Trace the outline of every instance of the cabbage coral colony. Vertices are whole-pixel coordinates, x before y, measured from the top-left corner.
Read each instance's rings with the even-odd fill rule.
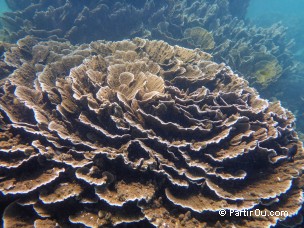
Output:
[[[113,41],[136,37],[163,40],[173,45],[179,45],[190,48],[199,48],[212,54],[215,62],[224,62],[234,69],[239,71],[249,82],[261,87],[266,87],[279,78],[283,74],[293,71],[295,67],[292,56],[288,51],[293,43],[286,41],[285,28],[278,24],[270,28],[258,28],[244,23],[244,17],[250,0],[182,0],[178,1],[168,0],[163,1],[147,0],[120,0],[114,1],[104,0],[78,1],[56,0],[51,1],[37,0],[28,1],[22,0],[6,0],[9,6],[16,11],[6,13],[2,19],[4,36],[13,43],[29,34],[43,40],[67,40],[73,43],[85,43],[102,39]],[[91,34],[86,36],[82,34]]]
[[[129,41],[111,42],[98,41],[78,46],[54,41],[38,42],[28,37],[8,46],[1,59],[2,64],[16,69],[2,82],[0,104],[1,110],[0,195],[4,227],[53,227],[57,226],[72,227],[154,226],[159,227],[265,227],[279,224],[289,226],[301,223],[302,189],[303,149],[293,128],[294,116],[278,103],[272,103],[260,98],[256,91],[248,86],[247,82],[233,73],[229,67],[213,62],[210,55],[197,49],[193,50],[177,46],[171,46],[163,41],[151,41],[137,38]],[[289,214],[266,217],[254,216],[219,216],[220,209],[240,211],[258,209],[264,212],[285,211]]]

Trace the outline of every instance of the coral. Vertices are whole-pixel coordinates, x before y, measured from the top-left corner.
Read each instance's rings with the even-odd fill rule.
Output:
[[[222,0],[206,1],[195,1],[186,0],[179,1],[170,8],[170,13],[165,13],[165,22],[159,22],[157,29],[152,30],[152,37],[167,41],[172,44],[178,44],[186,47],[195,48],[201,45],[199,42],[185,42],[185,38],[188,38],[188,31],[192,30],[197,31],[197,28],[203,28],[212,36],[215,43],[213,48],[209,51],[213,56],[214,61],[219,62],[224,62],[246,78],[251,83],[257,84],[257,87],[266,87],[278,79],[284,73],[293,72],[295,69],[292,56],[289,50],[293,43],[286,40],[286,28],[279,24],[276,24],[269,28],[258,28],[249,24],[238,18],[233,16],[230,8],[236,8],[237,1],[230,2]],[[262,54],[273,57],[272,62],[278,62],[267,68],[274,68],[266,80],[261,80],[261,73],[251,69],[253,65],[257,64],[261,68],[265,68],[260,64]]]
[[[216,62],[224,62],[244,76],[251,82],[255,82],[259,86],[266,87],[285,73],[286,75],[294,70],[293,58],[288,51],[293,43],[286,40],[286,28],[278,24],[268,28],[257,28],[244,22],[244,17],[249,1],[235,0],[231,1],[225,0],[204,0],[158,1],[154,0],[136,1],[121,0],[117,1],[74,1],[60,0],[48,1],[38,0],[26,1],[8,0],[10,7],[19,11],[6,13],[2,19],[4,28],[3,32],[10,41],[15,41],[27,35],[31,35],[41,40],[67,40],[73,43],[82,43],[102,39],[113,41],[130,38],[138,37],[163,40],[173,45],[179,45],[190,48],[201,48],[208,51],[213,55]],[[255,74],[243,66],[251,58],[253,64],[259,64],[253,61],[259,58],[256,54],[263,52],[275,57],[282,70],[270,70],[271,72],[266,79],[261,79],[261,73]],[[274,64],[265,66],[274,69]],[[236,55],[236,49],[240,54]],[[246,52],[242,51],[247,48]],[[90,34],[89,36],[83,34]]]
[[[13,67],[8,65],[4,60],[5,57],[4,56],[5,51],[9,49],[9,48],[14,45],[8,43],[0,42],[0,80],[7,77],[14,69]]]
[[[206,30],[202,28],[198,27],[193,27],[195,28],[190,28],[185,30],[184,35],[184,37],[188,39],[191,43],[191,45],[201,48],[203,50],[209,50],[214,48],[215,44],[212,34]]]
[[[135,5],[128,4],[124,1],[102,1],[94,0],[89,2],[85,1],[64,1],[60,0],[48,1],[39,0],[37,1],[31,1],[31,4],[26,3],[19,6],[20,11],[6,13],[2,19],[2,23],[4,27],[4,34],[8,37],[10,41],[15,40],[15,41],[28,35],[31,35],[43,40],[67,40],[73,43],[83,43],[99,39],[114,40],[120,40],[127,37],[144,36],[144,30],[142,22],[150,12],[157,11],[159,3],[151,4],[151,1],[145,1],[145,3],[140,5],[138,10],[136,3]],[[11,0],[9,6],[16,8],[19,2]],[[90,34],[90,36],[86,36],[83,34]]]
[[[263,59],[261,61],[257,61],[257,62],[254,66],[254,76],[259,84],[264,85],[268,85],[272,80],[273,82],[273,78],[276,77],[280,76],[282,71],[282,67],[279,64],[276,58],[270,55],[263,55],[261,59]],[[257,55],[256,55],[258,59],[261,56]]]
[[[239,65],[238,70],[242,72],[247,71],[249,75],[245,78],[254,85],[256,84],[261,87],[261,86],[266,87],[282,75],[282,67],[279,63],[276,57],[268,53],[262,52],[256,52],[253,54],[249,51],[247,47],[241,47],[243,48],[236,49],[231,52],[231,56],[230,60],[233,61],[238,59],[243,58],[238,64]]]
[[[88,227],[130,225],[165,227],[183,226],[188,227],[266,227],[282,223],[297,224],[301,215],[296,214],[302,207],[301,175],[303,168],[303,149],[293,128],[294,116],[282,107],[279,102],[271,103],[260,98],[256,90],[249,87],[247,82],[233,73],[229,67],[210,61],[210,55],[198,49],[193,50],[171,45],[162,41],[150,41],[139,38],[117,42],[96,41],[88,45],[73,46],[69,44],[52,41],[39,43],[28,38],[5,52],[7,60],[18,69],[9,75],[1,88],[0,104],[1,110],[1,139],[9,143],[1,143],[0,158],[1,165],[0,196],[1,204],[4,208],[3,221],[5,227],[28,226],[44,227],[81,225]],[[250,216],[246,217],[230,216],[221,217],[218,213],[221,209],[238,211],[260,209],[266,212],[279,210],[287,211],[289,215],[268,217]],[[26,54],[17,47],[21,45],[28,48]]]

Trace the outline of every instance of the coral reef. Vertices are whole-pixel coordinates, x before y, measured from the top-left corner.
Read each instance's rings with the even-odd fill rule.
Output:
[[[293,54],[296,64],[296,72],[291,74],[284,75],[284,77],[280,77],[270,89],[262,91],[262,95],[270,99],[277,99],[281,101],[285,108],[291,110],[296,117],[296,125],[298,133],[302,132],[303,136],[304,128],[304,94],[303,90],[304,80],[304,50],[303,46],[304,34],[304,28],[302,25],[304,17],[301,11],[304,5],[302,1],[298,1],[291,4],[287,1],[278,2],[276,1],[267,2],[264,9],[258,8],[260,0],[256,2],[253,2],[248,16],[252,22],[258,26],[268,26],[280,20],[284,26],[288,27],[288,30],[286,34],[287,38],[294,40],[294,44],[290,50]],[[292,14],[288,13],[292,10]],[[302,136],[302,142],[304,139]]]
[[[304,92],[303,90],[304,78],[302,73],[296,73],[298,74],[289,75],[289,77],[284,77],[280,78],[272,88],[268,90],[263,91],[262,96],[264,97],[268,97],[272,100],[279,100],[282,102],[283,106],[287,108],[292,111],[296,118],[296,129],[299,134],[301,131],[303,136],[304,128]],[[302,72],[304,72],[304,64],[298,64],[298,68]],[[304,139],[302,136],[302,142]]]
[[[215,47],[215,43],[213,37],[211,33],[204,29],[199,27],[193,27],[195,28],[190,28],[185,30],[184,35],[185,38],[190,41],[191,45],[198,47],[204,50],[209,50],[214,48]]]
[[[15,68],[11,66],[8,65],[4,60],[5,56],[4,55],[5,51],[7,50],[12,46],[14,45],[7,43],[5,43],[1,42],[0,45],[0,80],[7,77]]]
[[[165,40],[172,44],[178,44],[189,48],[201,47],[196,42],[185,42],[185,31],[196,28],[200,28],[207,31],[211,34],[216,46],[209,51],[213,56],[215,62],[224,62],[246,78],[251,83],[257,84],[257,87],[266,87],[279,78],[284,73],[286,74],[295,70],[291,53],[288,50],[292,47],[293,43],[286,40],[286,28],[280,24],[276,24],[269,28],[261,28],[249,25],[242,20],[234,16],[230,10],[230,6],[228,1],[221,0],[207,1],[194,1],[186,0],[179,1],[170,8],[170,13],[164,13],[164,22],[159,22],[157,28],[152,30],[152,37],[158,39]],[[262,55],[269,60],[268,67],[260,63]],[[267,79],[261,80],[261,73],[263,70],[267,75]],[[256,69],[252,69],[252,65],[256,65]]]
[[[40,0],[38,1],[28,1],[20,6],[18,1],[11,0],[8,4],[14,8],[18,7],[19,11],[6,13],[2,20],[5,35],[9,37],[9,41],[15,41],[28,35],[31,35],[44,40],[68,40],[73,43],[84,43],[99,39],[114,40],[119,40],[130,37],[140,36],[144,35],[143,21],[147,21],[146,17],[152,12],[156,11],[160,4],[149,1],[132,5],[125,1],[101,1],[97,0],[89,1],[65,1],[61,0],[47,1]],[[88,36],[83,34],[91,34]]]
[[[8,5],[13,9],[18,9],[19,11],[6,13],[2,20],[5,36],[11,41],[15,41],[27,35],[32,35],[43,40],[68,40],[73,43],[82,43],[102,39],[113,41],[137,37],[163,40],[173,45],[180,45],[190,48],[201,48],[208,51],[213,55],[216,62],[224,62],[244,76],[250,82],[266,87],[282,75],[293,70],[293,60],[288,50],[292,44],[286,41],[285,28],[279,24],[268,28],[257,28],[244,22],[244,17],[249,1],[235,0],[231,1],[225,0],[206,0],[202,1],[192,0],[171,1],[173,0],[159,1],[152,0],[138,1],[121,0],[112,2],[107,0],[99,1],[69,1],[63,0],[45,1],[41,0],[25,1],[9,0]],[[271,56],[275,59],[265,67],[265,64],[259,64],[261,54]],[[256,64],[262,68],[251,71],[242,65]],[[260,76],[263,70],[265,76]],[[90,34],[89,37],[83,34]]]
[[[5,227],[27,226],[44,227],[82,225],[88,227],[130,225],[165,227],[266,227],[277,224],[297,224],[302,220],[298,212],[302,208],[303,194],[301,181],[303,166],[303,149],[293,128],[294,118],[290,112],[281,107],[279,102],[271,103],[260,98],[257,92],[248,86],[248,82],[233,73],[230,68],[212,61],[210,55],[197,49],[193,50],[171,45],[162,41],[150,41],[139,38],[117,42],[98,41],[78,46],[52,41],[38,43],[28,37],[6,51],[4,61],[17,69],[7,77],[1,88],[0,105],[1,109],[0,196],[1,205],[4,209],[3,218]],[[246,210],[260,210],[266,213],[273,211],[285,211],[289,214],[264,217],[256,215],[246,216],[219,216],[220,209],[237,211]],[[21,47],[28,47],[24,53]]]
[[[246,78],[250,80],[254,86],[256,84],[259,86],[264,86],[264,87],[268,85],[276,79],[282,74],[282,68],[277,59],[273,55],[265,53],[266,52],[257,52],[252,56],[248,56],[248,59],[241,61],[238,70],[242,72],[244,70],[245,70],[250,73],[250,76]],[[232,55],[234,59],[239,58],[240,56],[238,50],[234,50]]]

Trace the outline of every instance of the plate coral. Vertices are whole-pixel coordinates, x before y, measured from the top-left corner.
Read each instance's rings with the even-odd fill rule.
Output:
[[[295,70],[292,54],[288,51],[293,44],[286,39],[286,28],[278,23],[269,28],[256,27],[246,23],[244,18],[249,1],[207,0],[202,1],[192,0],[171,1],[173,0],[159,1],[152,0],[138,1],[123,0],[115,1],[101,0],[87,1],[70,1],[64,0],[44,1],[40,0],[28,1],[8,0],[8,5],[16,11],[5,13],[2,19],[3,28],[2,32],[10,42],[14,42],[28,35],[34,36],[41,40],[68,40],[74,44],[85,43],[102,39],[113,41],[136,37],[163,40],[173,45],[179,45],[189,48],[199,48],[212,54],[215,62],[224,62],[244,76],[249,82],[253,82],[262,87],[266,87],[270,85],[280,77]],[[282,67],[282,71],[270,69],[266,79],[261,80],[259,71],[265,71],[264,65],[257,65],[262,67],[253,71],[243,65],[260,63],[259,55],[271,55],[277,63],[277,69]]]
[[[3,219],[5,227],[79,226],[96,227],[136,225],[163,227],[265,227],[278,224],[293,225],[300,223],[303,192],[301,188],[301,176],[303,168],[303,155],[302,144],[293,128],[295,119],[289,111],[281,107],[279,102],[272,103],[260,98],[257,92],[249,86],[247,81],[239,77],[227,66],[213,62],[210,55],[198,49],[193,50],[171,45],[163,41],[150,41],[138,38],[116,42],[98,41],[78,46],[54,41],[38,42],[28,37],[5,49],[2,62],[15,69],[2,83],[0,101],[1,112],[0,195],[1,205],[4,209]],[[265,217],[253,216],[219,216],[219,210],[259,210],[267,213],[271,211],[285,211],[289,214]]]

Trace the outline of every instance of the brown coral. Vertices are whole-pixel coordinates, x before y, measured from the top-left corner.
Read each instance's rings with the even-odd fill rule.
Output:
[[[278,24],[268,28],[258,28],[249,24],[244,18],[250,0],[186,0],[174,1],[170,0],[162,1],[151,0],[133,1],[118,0],[114,1],[97,1],[99,0],[76,2],[65,0],[55,0],[47,2],[40,0],[25,1],[15,0],[8,0],[8,5],[13,11],[4,14],[0,19],[4,29],[0,32],[11,42],[15,42],[27,35],[35,36],[40,40],[67,40],[73,43],[85,43],[101,39],[113,41],[137,37],[164,40],[174,45],[180,45],[191,48],[200,48],[211,52],[216,62],[224,62],[234,69],[239,71],[248,80],[266,86],[278,79],[282,75],[280,70],[273,70],[267,80],[258,78],[260,73],[256,75],[244,65],[260,64],[260,59],[256,54],[262,51],[272,55],[285,73],[295,71],[296,65],[289,50],[293,43],[286,40],[286,29]],[[90,34],[89,36],[82,34]]]
[[[46,226],[80,224],[91,227],[141,224],[147,226],[170,227],[181,226],[192,227],[209,226],[264,227],[295,219],[302,202],[302,191],[298,183],[303,169],[303,156],[302,145],[293,129],[294,118],[291,113],[281,107],[279,103],[270,103],[260,98],[254,89],[248,87],[247,82],[233,73],[228,67],[210,61],[210,55],[198,50],[191,50],[176,46],[171,46],[164,42],[135,39],[131,41],[111,42],[94,42],[89,45],[61,47],[65,45],[55,42],[35,44],[30,51],[34,55],[17,66],[18,70],[11,74],[2,88],[0,104],[3,121],[2,139],[11,142],[1,147],[0,158],[1,166],[0,197],[5,202],[4,223],[7,227],[13,227],[22,221],[22,225]],[[286,210],[290,215],[262,218],[258,216],[240,217],[221,217],[218,213],[220,209],[241,211],[256,209],[266,210]],[[289,150],[296,143],[298,150],[291,164],[289,157]],[[49,56],[40,55],[45,49],[51,51]],[[36,58],[38,54],[45,60],[39,63]],[[67,56],[61,58],[64,49]]]

